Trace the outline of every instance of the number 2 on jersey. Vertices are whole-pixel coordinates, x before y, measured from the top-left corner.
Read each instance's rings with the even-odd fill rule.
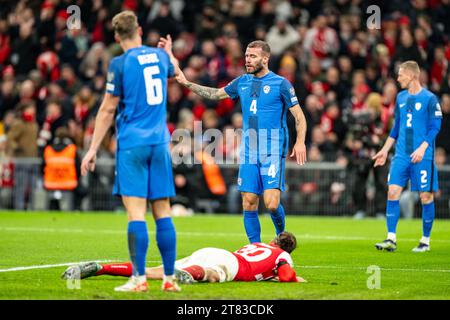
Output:
[[[411,113],[407,113],[407,116],[406,127],[412,127],[412,115]]]
[[[158,78],[153,78],[154,75],[158,75],[160,72],[159,66],[153,65],[155,66],[148,66],[143,69],[145,82],[147,101],[148,105],[157,105],[162,103],[163,99],[162,80]]]

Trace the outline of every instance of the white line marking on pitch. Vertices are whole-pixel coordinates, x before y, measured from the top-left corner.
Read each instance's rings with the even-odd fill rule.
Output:
[[[5,269],[0,269],[0,272],[7,272],[20,271],[36,269],[41,269],[52,268],[57,267],[74,265],[86,262],[91,262],[89,261],[83,261],[79,262],[70,262],[58,264],[38,265],[17,267]],[[90,261],[95,261],[101,263],[108,262],[112,262],[112,260],[92,260]]]
[[[27,266],[17,267],[5,269],[0,269],[0,272],[7,272],[22,271],[36,269],[43,269],[74,265],[82,263],[87,262],[95,261],[100,263],[111,262],[118,262],[114,260],[90,260],[92,261],[71,262],[56,264],[41,265]],[[424,269],[402,268],[383,268],[379,268],[384,271],[391,271],[414,272],[429,272],[450,273],[450,270],[440,269]],[[327,265],[319,266],[310,266],[306,265],[304,266],[298,266],[298,268],[303,269],[330,269],[353,270],[366,270],[366,267],[335,266],[325,266]],[[148,260],[147,263],[152,263],[161,264],[161,260]]]
[[[0,227],[0,231],[19,231],[38,232],[61,233],[90,233],[103,234],[126,235],[126,231],[112,230],[104,230],[84,229],[52,228],[19,227]],[[375,238],[355,236],[323,236],[307,234],[302,234],[297,236],[298,239],[317,240],[333,240],[356,241],[379,241],[381,238]],[[232,237],[241,237],[245,238],[245,235],[241,233],[205,232],[186,232],[178,231],[176,235],[185,236],[209,236]],[[410,242],[417,242],[419,239],[406,238],[402,238],[401,241]],[[450,240],[442,239],[433,239],[433,242],[450,243]],[[261,236],[265,238],[270,238],[274,236],[271,234],[262,234]],[[150,231],[149,234],[155,234],[155,231]]]

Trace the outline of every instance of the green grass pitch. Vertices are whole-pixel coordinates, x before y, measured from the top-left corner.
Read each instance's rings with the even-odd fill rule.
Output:
[[[127,280],[121,277],[103,276],[82,280],[80,289],[69,289],[67,282],[59,278],[66,266],[52,266],[72,262],[100,260],[127,261],[126,225],[127,221],[125,214],[93,213],[52,213],[0,212],[0,299],[194,299],[263,299],[450,299],[450,221],[436,220],[434,225],[430,252],[422,253],[411,252],[421,235],[422,220],[400,220],[398,228],[398,250],[393,253],[376,251],[374,243],[383,240],[386,234],[384,221],[369,219],[356,221],[348,218],[308,217],[287,216],[287,230],[296,233],[299,244],[293,255],[296,272],[309,281],[305,284],[264,282],[183,285],[181,293],[164,293],[160,291],[160,281],[149,281],[149,293],[117,293],[112,290]],[[207,247],[218,247],[234,251],[247,243],[241,216],[235,215],[197,215],[193,217],[174,218],[177,234],[177,257],[181,258],[200,248]],[[154,223],[149,215],[150,246],[147,258],[149,265],[158,265],[160,260],[155,241]],[[269,216],[261,216],[262,240],[268,242],[274,237],[274,228]],[[380,289],[368,289],[368,278],[375,273],[367,273],[368,266],[378,266],[380,270]]]

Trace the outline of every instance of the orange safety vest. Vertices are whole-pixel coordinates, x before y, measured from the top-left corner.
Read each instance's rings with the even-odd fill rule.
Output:
[[[218,166],[215,162],[213,157],[202,151],[198,151],[195,155],[197,159],[201,159],[203,171],[207,185],[212,194],[217,195],[224,195],[226,192],[226,185],[220,170]]]
[[[76,147],[74,144],[70,144],[61,151],[55,151],[51,146],[47,146],[44,151],[44,159],[45,163],[44,172],[44,187],[48,190],[73,190],[78,186],[78,181],[76,171]]]

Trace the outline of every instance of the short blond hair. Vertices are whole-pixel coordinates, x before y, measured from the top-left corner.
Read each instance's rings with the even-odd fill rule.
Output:
[[[408,70],[412,72],[416,75],[419,76],[420,74],[420,68],[417,62],[412,60],[408,60],[400,64],[399,69],[401,69]]]
[[[134,12],[130,11],[131,10],[126,10],[115,15],[112,20],[112,26],[115,34],[119,36],[121,40],[129,39],[133,39],[137,33],[138,25],[137,17]]]

